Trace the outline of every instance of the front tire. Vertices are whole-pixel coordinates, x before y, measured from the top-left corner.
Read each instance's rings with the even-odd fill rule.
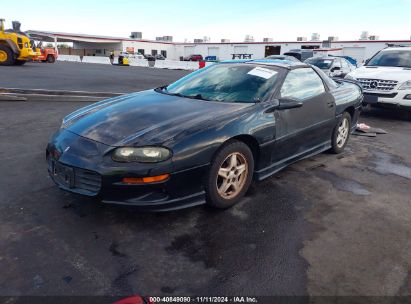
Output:
[[[55,61],[55,57],[51,55],[48,55],[46,60],[48,64],[49,63],[54,63]]]
[[[25,60],[15,60],[15,65],[20,66],[24,65],[26,62]]]
[[[14,57],[13,51],[7,46],[0,44],[0,66],[9,66],[14,65],[15,62]]]
[[[213,161],[207,178],[205,187],[207,200],[207,204],[213,207],[221,209],[226,209],[231,207],[238,203],[243,197],[251,184],[254,170],[254,160],[253,155],[249,147],[242,142],[233,139],[223,146],[217,153]]]
[[[348,112],[344,112],[342,116],[334,130],[332,136],[332,145],[331,152],[335,154],[339,154],[343,152],[348,142],[351,130],[351,116]]]

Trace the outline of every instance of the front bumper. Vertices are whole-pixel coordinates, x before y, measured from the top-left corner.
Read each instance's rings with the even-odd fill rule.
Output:
[[[373,91],[364,91],[364,99],[363,103],[368,104],[379,104],[384,105],[384,104],[397,106],[402,107],[411,107],[411,98],[408,99],[411,95],[411,90],[396,90],[388,93],[381,93]],[[407,99],[405,96],[409,96]]]
[[[67,191],[95,198],[104,203],[139,207],[147,210],[158,211],[175,210],[205,203],[205,196],[203,178],[207,171],[208,165],[180,170],[174,170],[172,161],[155,164],[140,164],[136,163],[122,164],[111,161],[111,155],[112,147],[81,137],[65,130],[60,130],[53,138],[47,147],[46,154],[49,175],[60,188]],[[170,178],[163,182],[140,185],[125,184],[121,181],[126,177],[144,177],[165,174],[170,172]]]

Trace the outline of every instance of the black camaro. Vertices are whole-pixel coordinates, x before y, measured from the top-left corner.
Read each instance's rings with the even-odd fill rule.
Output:
[[[64,118],[61,128],[53,137],[47,147],[48,170],[55,183],[62,189],[88,196],[96,196],[106,203],[138,206],[153,210],[171,210],[206,203],[217,208],[228,208],[241,200],[253,180],[261,180],[270,176],[286,166],[303,158],[329,150],[335,153],[342,152],[357,121],[362,99],[361,87],[345,81],[335,82],[318,69],[303,63],[275,60],[251,60],[216,64],[195,72],[168,86],[109,99],[80,109]]]

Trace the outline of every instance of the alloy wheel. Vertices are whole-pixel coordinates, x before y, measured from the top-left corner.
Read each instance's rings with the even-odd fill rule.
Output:
[[[248,174],[249,166],[245,156],[238,152],[235,152],[226,157],[226,158],[222,163],[218,171],[218,174],[216,182],[218,194],[225,199],[231,199],[235,197],[240,193],[244,186],[246,182]]]
[[[347,118],[343,118],[339,125],[338,130],[338,134],[336,142],[337,142],[337,146],[338,148],[342,148],[345,144],[348,138],[349,134],[349,128],[350,128],[348,119]]]

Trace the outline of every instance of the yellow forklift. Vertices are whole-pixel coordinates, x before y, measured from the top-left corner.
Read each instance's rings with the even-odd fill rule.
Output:
[[[20,65],[24,64],[35,56],[41,55],[41,53],[33,50],[31,44],[30,39],[27,34],[26,34],[20,30],[21,25],[19,22],[15,21],[12,22],[13,28],[5,31],[4,24],[5,19],[0,19],[0,66]]]

